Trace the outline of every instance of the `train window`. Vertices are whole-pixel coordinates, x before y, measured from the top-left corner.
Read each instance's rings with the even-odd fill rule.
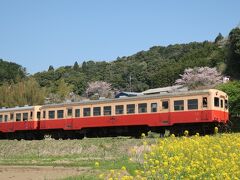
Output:
[[[162,104],[162,109],[168,109],[169,105],[168,101],[163,101]]]
[[[5,115],[4,117],[4,121],[7,122],[8,120],[8,115]]]
[[[157,112],[157,103],[151,103],[151,112]]]
[[[228,109],[228,100],[225,100],[225,109]]]
[[[54,119],[55,117],[55,111],[49,111],[48,114],[49,112],[48,116],[49,114],[49,119]]]
[[[86,116],[91,116],[91,109],[89,108],[83,108],[83,115]]]
[[[116,105],[115,108],[115,114],[124,114],[124,106],[122,105]]]
[[[33,116],[33,112],[31,110],[30,114],[30,118],[31,120]]]
[[[215,107],[219,107],[219,98],[218,97],[214,97],[214,105]]]
[[[142,104],[138,104],[138,113],[143,113],[147,112],[147,103],[140,103]]]
[[[0,115],[0,121],[1,123],[3,119],[3,115]]]
[[[202,103],[203,107],[207,107],[208,106],[207,97],[203,97],[203,99]]]
[[[105,106],[104,109],[104,115],[111,115],[111,106]]]
[[[41,112],[39,110],[37,113],[37,120],[40,120],[41,116]]]
[[[127,107],[127,114],[131,114],[135,113],[135,104],[128,104]]]
[[[96,116],[100,116],[101,114],[101,107],[94,107],[93,110],[93,115]]]
[[[10,116],[10,120],[14,120],[14,113],[11,113]]]
[[[57,118],[58,118],[62,119],[64,115],[64,110],[57,110]]]
[[[16,121],[21,121],[21,113],[16,113]]]
[[[23,113],[23,121],[27,121],[28,119],[28,113]]]
[[[43,119],[47,118],[46,117],[46,111],[43,111]]]
[[[80,109],[75,109],[75,117],[80,117]]]
[[[198,99],[189,99],[188,102],[188,109],[190,110],[194,109],[198,109]]]
[[[67,109],[67,116],[72,116],[72,108],[68,108],[70,109]]]
[[[184,110],[184,100],[176,100],[178,101],[174,101],[174,109],[175,111]]]
[[[223,108],[223,98],[222,100],[221,98],[220,103],[221,108]]]

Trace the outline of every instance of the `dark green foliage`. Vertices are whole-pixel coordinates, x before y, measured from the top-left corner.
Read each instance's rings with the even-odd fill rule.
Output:
[[[229,34],[229,41],[228,50],[229,50],[227,66],[227,73],[232,77],[236,79],[240,79],[240,29],[238,28],[234,28]]]
[[[229,100],[230,112],[232,116],[239,116],[240,114],[240,81],[231,81],[233,82],[229,82],[225,84],[223,84],[219,86],[218,85],[218,90],[219,89],[227,93],[229,97]]]
[[[74,64],[73,68],[76,72],[77,71],[79,70],[79,66],[77,60]]]
[[[217,37],[216,37],[214,42],[217,43],[223,39],[224,38],[220,32]]]
[[[54,68],[51,64],[48,69],[48,71],[54,71]]]
[[[1,58],[0,60],[0,85],[1,85],[6,82],[8,83],[12,82],[16,83],[17,81],[26,77],[26,69],[19,65],[15,63],[4,61]]]

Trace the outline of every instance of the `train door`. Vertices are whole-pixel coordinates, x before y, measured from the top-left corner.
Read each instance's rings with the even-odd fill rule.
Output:
[[[227,115],[228,109],[228,100],[224,98],[224,108],[223,106],[224,110],[224,119],[225,121],[229,120]]]
[[[208,101],[209,101],[208,97],[202,97],[202,106],[201,119],[204,120],[208,120],[208,116],[207,111],[209,105]]]
[[[32,125],[30,121],[29,123],[29,113],[28,112],[24,112],[21,114],[22,118],[21,120],[24,125],[24,129],[27,130],[32,129]]]
[[[41,112],[39,111],[37,111],[37,121],[35,123],[36,126],[33,128],[37,129],[40,129],[40,124],[41,116]]]
[[[7,124],[9,124],[8,128],[8,132],[13,132],[14,130],[14,122],[15,124],[14,119],[14,114],[12,111],[10,114],[10,122]]]
[[[161,123],[164,125],[169,125],[171,122],[170,106],[170,101],[169,99],[165,99],[161,101],[162,107],[161,112],[161,116],[160,120],[161,118]]]
[[[73,127],[73,109],[71,108],[67,108],[67,115],[66,119],[65,128],[70,129]]]

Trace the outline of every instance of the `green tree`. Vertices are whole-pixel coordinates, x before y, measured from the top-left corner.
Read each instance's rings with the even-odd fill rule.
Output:
[[[16,64],[16,63],[4,61],[1,58],[0,60],[0,85],[4,84],[4,82],[8,82],[9,83],[13,82],[16,83],[17,81],[25,78],[27,73],[26,74],[26,69],[20,65]]]
[[[51,64],[48,69],[48,71],[54,71],[54,68]]]
[[[240,115],[240,81],[231,81],[233,82],[229,82],[224,84],[219,85],[217,88],[227,93],[229,97],[229,104],[230,108],[229,106],[230,114],[233,116]]]
[[[73,66],[73,70],[75,71],[78,71],[79,69],[79,65],[77,61],[76,60]]]
[[[49,91],[47,96],[48,102],[49,103],[61,103],[65,101],[69,98],[69,96],[73,89],[73,87],[74,86],[70,85],[63,80],[65,79],[60,79],[53,84],[55,85],[52,85],[50,89],[48,89]]]
[[[217,43],[223,39],[224,38],[220,32],[217,37],[216,37],[214,42]]]
[[[234,28],[229,34],[229,55],[227,65],[227,73],[234,78],[239,79],[240,79],[240,29],[238,28]]]

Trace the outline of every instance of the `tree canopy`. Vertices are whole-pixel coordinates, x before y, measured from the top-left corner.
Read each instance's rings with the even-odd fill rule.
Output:
[[[11,83],[11,82],[15,83],[22,79],[26,77],[26,69],[20,65],[16,64],[16,63],[4,61],[1,58],[0,61],[0,85],[4,84],[5,83]]]
[[[227,82],[229,83],[219,85],[218,88],[219,89],[227,93],[229,97],[229,106],[230,112],[232,116],[239,116],[240,114],[240,81],[234,81],[230,82]]]
[[[228,53],[228,59],[227,63],[228,63],[227,69],[227,73],[235,79],[240,79],[240,28],[236,27],[238,28],[234,28],[229,34],[229,38]]]

